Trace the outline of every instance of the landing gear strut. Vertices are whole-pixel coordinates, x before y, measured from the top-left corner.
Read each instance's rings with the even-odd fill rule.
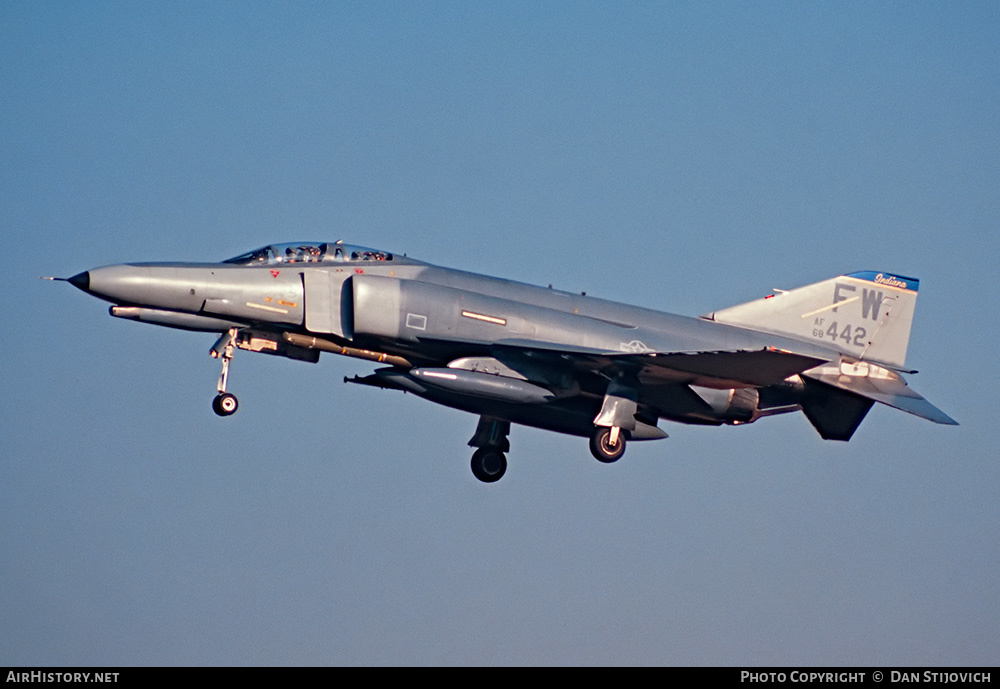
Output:
[[[510,450],[508,436],[510,428],[509,422],[482,416],[473,437],[468,445],[479,448],[473,454],[471,464],[472,472],[476,478],[485,483],[497,482],[505,473],[507,466],[507,461],[504,453]]]
[[[236,328],[231,328],[227,333],[223,334],[209,352],[213,358],[222,358],[222,371],[217,386],[218,394],[213,401],[212,406],[214,412],[220,416],[228,416],[234,414],[238,408],[238,401],[235,395],[227,392],[228,375],[230,363],[233,357],[236,339],[238,332]]]

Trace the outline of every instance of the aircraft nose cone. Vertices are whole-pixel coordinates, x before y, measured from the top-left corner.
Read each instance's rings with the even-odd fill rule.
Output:
[[[90,285],[90,275],[89,271],[85,271],[69,278],[67,281],[82,291],[89,291]]]

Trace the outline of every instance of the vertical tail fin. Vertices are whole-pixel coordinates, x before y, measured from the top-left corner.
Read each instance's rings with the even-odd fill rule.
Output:
[[[852,273],[718,311],[707,317],[718,322],[758,331],[772,333],[826,346],[858,359],[880,363],[897,370],[904,367],[919,283],[917,279],[881,272],[866,271]]]

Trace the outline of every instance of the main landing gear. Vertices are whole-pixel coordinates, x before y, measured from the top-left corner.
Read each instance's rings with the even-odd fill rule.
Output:
[[[471,466],[473,475],[482,482],[489,483],[498,481],[505,473],[507,466],[507,461],[504,453],[509,451],[510,445],[507,437],[510,430],[509,422],[482,416],[473,437],[469,442],[470,446],[479,448],[472,455]]]
[[[508,437],[511,423],[486,417],[481,417],[475,434],[468,444],[477,448],[472,457],[471,464],[472,473],[479,480],[485,483],[492,483],[501,479],[507,468],[507,460],[505,454],[510,448]],[[599,426],[594,429],[590,439],[590,448],[594,457],[603,463],[613,463],[622,457],[626,449],[628,431],[616,426],[609,427]]]
[[[218,394],[213,401],[212,406],[214,412],[220,416],[230,416],[238,410],[238,401],[235,395],[227,392],[228,375],[230,363],[233,357],[236,338],[238,333],[237,329],[233,328],[226,333],[222,335],[210,351],[210,355],[214,358],[222,358],[222,371],[217,386]]]
[[[507,468],[507,460],[505,454],[510,448],[508,436],[510,429],[510,422],[481,416],[475,434],[468,444],[477,448],[472,457],[471,464],[472,473],[479,480],[485,483],[492,483],[501,479]],[[602,463],[614,463],[624,455],[630,431],[618,426],[595,426],[590,438],[590,449],[594,457]]]
[[[594,421],[595,426],[590,439],[590,449],[594,457],[603,463],[613,463],[624,455],[628,433],[636,428],[637,394],[638,386],[635,379],[621,373],[609,383],[600,411]]]

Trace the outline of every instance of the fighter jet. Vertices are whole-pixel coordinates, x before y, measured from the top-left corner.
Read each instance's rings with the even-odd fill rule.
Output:
[[[111,316],[174,328],[219,334],[209,353],[222,362],[213,408],[223,418],[237,412],[238,400],[228,389],[230,364],[237,348],[316,363],[323,351],[381,364],[369,375],[344,378],[345,382],[409,392],[433,402],[480,416],[472,440],[472,473],[483,482],[497,482],[506,472],[510,425],[520,424],[588,438],[592,455],[601,462],[613,463],[624,454],[628,442],[667,438],[658,421],[713,425],[746,425],[766,416],[801,411],[823,439],[849,441],[875,401],[943,425],[957,423],[910,388],[904,380],[905,360],[919,280],[883,271],[854,272],[692,318],[434,265],[402,255],[338,242],[272,244],[217,263],[129,263],[92,269],[64,279],[79,289],[112,303]]]

